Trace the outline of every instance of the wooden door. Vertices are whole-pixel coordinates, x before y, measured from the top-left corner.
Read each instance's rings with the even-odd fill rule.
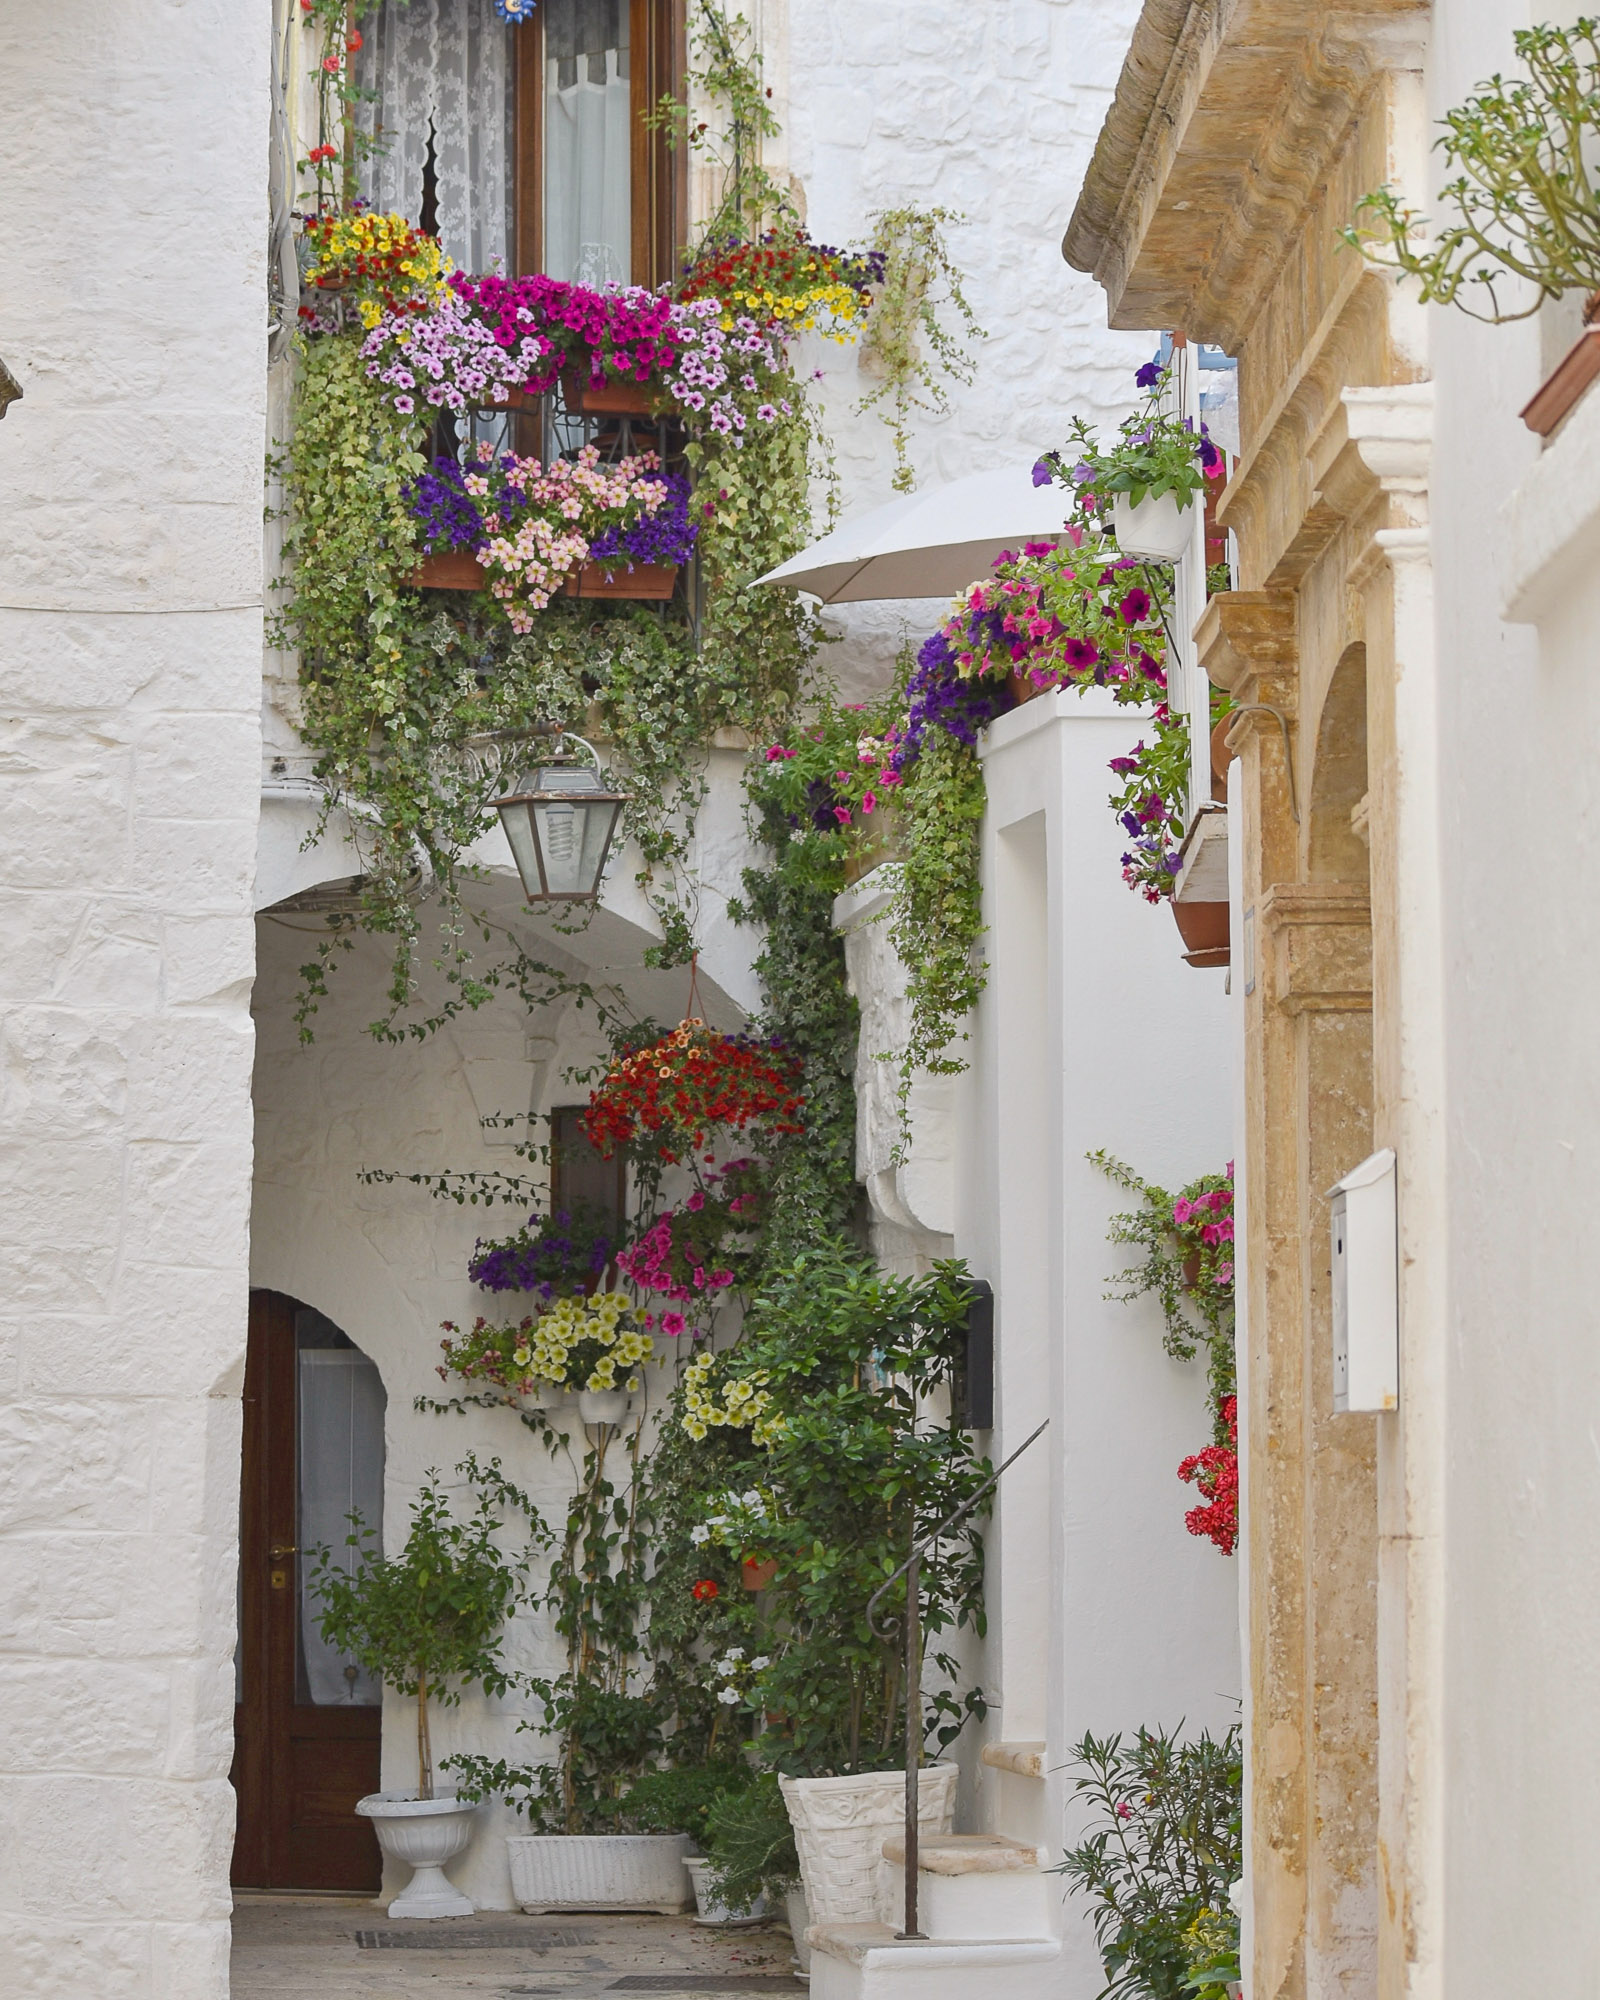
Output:
[[[270,1888],[375,1890],[381,1882],[380,1853],[370,1823],[354,1814],[355,1801],[379,1788],[381,1712],[373,1685],[351,1664],[331,1680],[319,1634],[303,1614],[305,1497],[302,1473],[303,1410],[315,1410],[322,1375],[333,1380],[336,1371],[310,1368],[306,1354],[325,1360],[334,1354],[371,1369],[342,1334],[320,1315],[278,1293],[252,1293],[244,1402],[236,1736],[232,1778],[239,1805],[232,1878],[235,1885]]]

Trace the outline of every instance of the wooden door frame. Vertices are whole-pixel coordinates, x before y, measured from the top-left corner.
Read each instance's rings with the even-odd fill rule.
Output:
[[[251,1290],[241,1459],[239,1659],[243,1691],[255,1698],[236,1705],[233,1780],[239,1805],[231,1880],[239,1887],[377,1889],[382,1863],[369,1822],[346,1820],[342,1810],[316,1827],[295,1821],[295,1805],[310,1796],[294,1779],[295,1746],[306,1739],[328,1738],[328,1757],[337,1766],[338,1744],[368,1740],[368,1724],[353,1731],[351,1710],[311,1708],[296,1701],[298,1606],[298,1346],[296,1316],[305,1304],[281,1292]],[[285,1590],[295,1615],[272,1619],[270,1571],[286,1568]],[[370,1707],[371,1775],[377,1789],[382,1711]],[[273,1691],[287,1690],[288,1727],[279,1735],[271,1702]],[[326,1849],[320,1866],[307,1864],[306,1850],[320,1844]],[[295,1880],[296,1875],[319,1875],[344,1879]],[[285,1552],[276,1563],[269,1553],[275,1546]]]
[[[687,0],[629,0],[631,147],[630,195],[632,283],[656,288],[674,280],[688,227],[688,160],[686,147],[669,148],[664,134],[646,129],[642,115],[665,95],[680,93],[687,68]],[[531,21],[514,31],[514,267],[521,274],[538,274],[543,268],[543,121],[544,41],[541,15],[537,11]]]

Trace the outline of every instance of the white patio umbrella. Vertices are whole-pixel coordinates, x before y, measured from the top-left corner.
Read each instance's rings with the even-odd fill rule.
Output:
[[[825,603],[950,596],[988,575],[994,558],[1004,549],[1020,549],[1023,541],[1060,541],[1070,498],[1058,484],[1034,485],[1032,465],[997,468],[908,495],[858,515],[760,579],[761,584],[793,586],[818,596]]]

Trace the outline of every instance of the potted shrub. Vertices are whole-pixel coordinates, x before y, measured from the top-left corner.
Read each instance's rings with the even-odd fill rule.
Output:
[[[386,1559],[368,1545],[374,1533],[354,1515],[348,1545],[360,1551],[354,1572],[345,1569],[326,1546],[315,1549],[310,1589],[321,1605],[317,1620],[326,1641],[354,1659],[384,1685],[415,1700],[419,1782],[413,1791],[373,1793],[359,1801],[355,1810],[372,1821],[385,1854],[414,1868],[411,1883],[388,1907],[391,1918],[471,1915],[475,1906],[444,1876],[443,1865],[464,1851],[472,1837],[476,1804],[435,1790],[429,1719],[430,1702],[455,1706],[470,1685],[498,1695],[511,1684],[500,1656],[500,1633],[510,1613],[523,1598],[527,1554],[510,1560],[497,1539],[506,1506],[521,1512],[538,1535],[542,1528],[530,1501],[501,1477],[497,1460],[482,1469],[471,1457],[460,1466],[477,1487],[476,1505],[466,1520],[457,1520],[432,1468],[414,1502],[408,1539],[398,1558]]]
[[[866,1615],[874,1593],[902,1560],[915,1530],[929,1530],[960,1508],[985,1475],[957,1415],[932,1419],[927,1411],[943,1404],[962,1345],[970,1292],[962,1266],[944,1263],[917,1281],[882,1272],[845,1244],[826,1244],[772,1273],[750,1308],[738,1348],[697,1358],[685,1373],[676,1414],[686,1436],[738,1471],[741,1486],[707,1493],[690,1543],[740,1559],[752,1553],[778,1565],[756,1612],[764,1640],[754,1658],[730,1647],[712,1670],[743,1709],[766,1723],[760,1744],[793,1830],[795,1857],[814,1923],[865,1922],[879,1917],[879,1864],[883,1840],[904,1825],[905,1699],[898,1632]],[[928,1552],[922,1574],[922,1626],[930,1642],[923,1731],[934,1751],[953,1742],[975,1702],[939,1636],[974,1618],[981,1604],[981,1553],[970,1521]],[[920,1818],[931,1833],[952,1827],[955,1766],[933,1763],[920,1776]]]
[[[706,1852],[709,1837],[708,1822],[719,1807],[743,1798],[755,1781],[755,1774],[744,1762],[720,1762],[645,1773],[619,1801],[619,1818],[639,1832],[687,1835],[695,1850],[684,1857],[693,1887],[699,1922],[710,1925],[740,1924],[757,1920],[766,1914],[766,1900],[760,1884],[736,1905],[720,1892],[718,1858]]]

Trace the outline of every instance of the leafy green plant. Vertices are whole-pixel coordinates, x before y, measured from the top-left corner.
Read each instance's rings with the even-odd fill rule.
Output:
[[[1455,305],[1473,317],[1495,323],[1525,318],[1570,289],[1600,289],[1600,205],[1594,181],[1597,136],[1600,132],[1600,19],[1586,15],[1567,27],[1543,24],[1513,32],[1513,47],[1528,75],[1507,80],[1497,73],[1446,115],[1437,145],[1452,176],[1439,191],[1451,219],[1433,230],[1386,185],[1359,201],[1356,212],[1371,222],[1346,229],[1344,238],[1370,260],[1418,282],[1422,302]],[[1530,303],[1503,306],[1497,289],[1508,281],[1533,288]]]
[[[1137,1995],[1137,2000],[1184,2000],[1194,1989],[1188,1984],[1199,1941],[1190,1936],[1198,1920],[1228,1908],[1228,1891],[1242,1867],[1242,1733],[1236,1725],[1216,1740],[1207,1731],[1186,1742],[1175,1732],[1139,1729],[1132,1740],[1087,1734],[1074,1750],[1074,1792],[1094,1816],[1090,1833],[1066,1854],[1058,1869],[1074,1891],[1087,1895],[1107,1980],[1101,2000]]]
[[[712,1503],[691,1535],[703,1546],[758,1552],[777,1563],[759,1641],[767,1664],[753,1675],[747,1706],[766,1720],[761,1756],[777,1768],[808,1774],[871,1768],[900,1761],[905,1699],[899,1642],[868,1619],[868,1601],[906,1557],[915,1531],[925,1535],[972,1496],[988,1473],[950,1403],[970,1295],[964,1266],[944,1262],[914,1281],[878,1269],[851,1243],[820,1245],[772,1274],[749,1308],[743,1337],[727,1362],[729,1375],[764,1383],[778,1421],[763,1421],[764,1445],[746,1430],[723,1448],[736,1485]],[[973,1516],[923,1557],[921,1620],[944,1684],[924,1695],[925,1738],[945,1748],[983,1703],[976,1690],[962,1691],[959,1664],[939,1646],[940,1636],[964,1625],[983,1630],[982,1550]],[[902,1615],[903,1589],[885,1598],[886,1619]]]
[[[1240,1922],[1229,1900],[1220,1908],[1208,1907],[1200,1912],[1183,1933],[1183,1941],[1189,1956],[1183,1991],[1194,2000],[1229,2000],[1229,1984],[1241,1981]]]
[[[528,1597],[526,1575],[533,1553],[550,1539],[531,1499],[502,1476],[497,1458],[484,1468],[471,1456],[459,1468],[476,1488],[475,1506],[464,1521],[456,1517],[436,1471],[430,1468],[414,1501],[407,1543],[398,1558],[386,1559],[369,1545],[377,1533],[354,1514],[347,1544],[360,1552],[356,1570],[348,1574],[326,1545],[315,1549],[309,1589],[320,1604],[318,1623],[324,1639],[395,1691],[416,1698],[420,1798],[434,1798],[429,1701],[455,1706],[470,1685],[502,1695],[513,1682],[500,1654],[500,1636],[507,1617]],[[497,1540],[507,1510],[522,1515],[528,1528],[528,1546],[510,1558]]]
[[[686,1833],[704,1850],[711,1820],[727,1805],[739,1803],[757,1780],[748,1763],[723,1761],[646,1772],[620,1797],[617,1814],[625,1829],[649,1833]]]
[[[986,337],[965,295],[962,274],[949,255],[944,232],[965,219],[954,210],[907,205],[874,213],[869,251],[883,257],[884,277],[861,348],[862,370],[877,377],[877,385],[863,395],[857,408],[865,412],[886,404],[884,416],[894,447],[896,467],[891,483],[897,491],[913,491],[916,477],[909,456],[910,425],[915,414],[940,415],[950,408],[946,381],[971,382],[975,368],[966,343]],[[940,312],[955,317],[959,331],[949,331]]]
[[[984,930],[979,859],[985,788],[976,749],[943,731],[931,732],[899,795],[907,848],[889,922],[891,939],[907,971],[911,1016],[908,1036],[900,1060],[900,1094],[903,1107],[917,1071],[952,1074],[966,1066],[951,1050],[984,987],[984,971],[979,946]]]
[[[715,1802],[707,1816],[705,1844],[713,1864],[711,1873],[714,1892],[731,1910],[747,1910],[762,1893],[775,1903],[800,1882],[800,1867],[793,1829],[774,1771],[763,1772],[742,1789],[727,1792]]]

